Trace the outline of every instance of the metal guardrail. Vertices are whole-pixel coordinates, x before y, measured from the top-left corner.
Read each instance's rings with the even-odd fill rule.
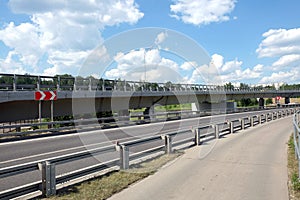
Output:
[[[158,83],[154,83],[137,81],[115,80],[101,79],[97,79],[92,77],[86,78],[81,77],[51,76],[39,76],[29,75],[9,74],[5,74],[1,73],[0,76],[1,80],[0,85],[0,90],[16,91],[31,90],[54,90],[61,91],[59,90],[72,91],[82,90],[97,91],[108,91],[112,90],[121,91],[204,91],[202,92],[211,91],[223,91],[240,92],[251,92],[256,91],[260,92],[273,91],[275,90],[261,87],[251,87],[241,88],[239,87],[227,88],[223,86],[215,85],[193,84],[186,84]],[[299,91],[300,89],[292,90],[294,91]]]
[[[217,123],[199,127],[194,127],[190,129],[181,130],[160,135],[137,139],[108,146],[83,151],[61,156],[50,158],[46,160],[41,160],[14,166],[4,168],[0,168],[0,178],[12,176],[26,172],[36,170],[41,170],[42,180],[22,186],[3,191],[0,192],[0,199],[8,199],[25,195],[24,198],[27,198],[26,195],[31,194],[31,198],[38,195],[49,196],[56,194],[56,189],[66,186],[62,183],[67,183],[72,184],[76,180],[79,182],[88,179],[85,177],[95,177],[95,175],[91,176],[91,174],[100,172],[104,170],[111,171],[119,169],[129,169],[131,163],[134,159],[143,157],[152,153],[163,152],[167,154],[173,153],[175,145],[191,143],[195,145],[201,145],[204,141],[212,139],[220,139],[225,134],[230,134],[234,133],[238,130],[242,130],[263,123],[296,113],[296,108],[280,111],[270,112],[266,114],[251,116],[224,122]],[[120,151],[120,157],[106,162],[98,164],[61,175],[55,175],[55,165],[81,159],[96,154],[100,154]],[[140,152],[134,153],[130,153],[129,149],[140,145],[152,143],[156,142],[154,147],[148,148]],[[298,125],[299,119],[299,112],[294,115],[294,125],[296,134],[294,134],[294,140],[299,139],[300,129]],[[192,133],[193,137],[191,138],[187,137],[178,141],[174,140],[175,136],[182,135],[184,136]],[[300,158],[298,145],[296,145],[297,157]]]
[[[293,126],[294,130],[293,134],[293,138],[295,150],[295,156],[298,161],[298,177],[300,180],[300,148],[299,150],[300,142],[300,126],[299,128],[300,122],[300,111],[299,111],[295,113],[293,117]]]
[[[0,126],[0,138],[15,137],[19,137],[44,133],[42,134],[49,133],[47,134],[59,133],[63,134],[62,130],[63,131],[71,131],[76,129],[81,131],[95,128],[99,129],[100,128],[105,129],[110,127],[134,125],[138,124],[158,122],[179,119],[198,117],[215,114],[217,113],[220,114],[240,112],[250,111],[254,111],[263,110],[257,107],[258,108],[241,108],[237,109],[217,110],[188,111],[179,111],[165,112],[154,114],[147,115],[141,114],[133,114],[129,116],[121,116],[98,118],[82,119],[61,121],[34,123],[27,123],[11,125],[4,125]],[[5,134],[5,130],[14,130],[6,133]],[[46,126],[47,128],[43,129],[39,127]],[[267,108],[264,110],[273,109],[271,108]],[[134,120],[130,120],[131,117]],[[28,131],[28,127],[30,128]]]

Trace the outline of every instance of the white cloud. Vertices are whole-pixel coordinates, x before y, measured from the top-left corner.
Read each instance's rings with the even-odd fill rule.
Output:
[[[291,65],[295,65],[300,66],[300,55],[298,54],[293,54],[289,55],[285,55],[281,57],[280,58],[280,59],[275,62],[274,62],[272,66],[276,68],[274,69],[281,69],[279,68],[289,67]]]
[[[17,26],[12,22],[11,22],[2,30],[0,30],[0,40],[8,47],[12,49],[13,49],[14,54],[16,54],[20,56],[19,60],[25,65],[31,66],[35,68],[37,65],[39,58],[43,55],[43,51],[40,46],[40,42],[37,27],[31,24],[27,23],[23,23]]]
[[[157,45],[161,44],[168,36],[167,32],[162,32],[158,34],[156,38],[155,43]]]
[[[214,54],[210,57],[212,57],[212,61],[215,66],[219,69],[222,67],[224,61],[224,57],[218,54]]]
[[[262,35],[264,38],[260,44],[256,51],[260,58],[264,57],[276,59],[276,61],[270,66],[270,70],[275,71],[271,75],[267,75],[262,78],[259,82],[266,84],[282,82],[294,82],[300,81],[299,75],[300,63],[300,28],[295,28],[293,29],[271,29],[266,32]]]
[[[205,80],[206,83],[222,84],[222,82],[235,82],[239,81],[246,82],[249,80],[253,79],[260,78],[262,73],[263,65],[257,65],[252,69],[248,68],[244,69],[242,67],[243,62],[237,59],[230,61],[224,62],[224,58],[223,56],[218,54],[214,54],[213,56],[212,54],[212,60],[210,66],[206,65],[198,67],[193,71],[190,81],[192,83],[196,83],[200,81],[201,80]]]
[[[16,54],[15,52],[11,51],[10,51],[5,59],[0,59],[0,71],[3,72],[15,74],[25,74],[26,72],[21,63],[15,61],[13,58]]]
[[[284,82],[292,83],[299,82],[300,80],[300,69],[293,69],[289,71],[281,71],[272,73],[270,76],[266,76],[261,79],[260,82],[262,84],[268,84]]]
[[[180,67],[182,70],[189,71],[196,68],[198,66],[196,62],[192,61],[193,62],[184,62]]]
[[[238,61],[236,58],[235,60],[226,62],[221,68],[221,73],[230,73],[238,70],[242,68],[241,67],[243,63],[242,61]]]
[[[76,1],[68,0],[63,1],[53,0],[46,0],[42,1],[34,0],[23,1],[19,0],[9,0],[9,7],[16,13],[20,13],[29,15],[31,21],[17,25],[12,22],[8,24],[2,29],[0,29],[0,39],[20,57],[19,61],[24,65],[27,65],[27,72],[46,73],[56,73],[60,72],[67,73],[74,72],[74,68],[78,69],[85,56],[102,41],[101,32],[106,26],[114,26],[123,23],[135,24],[144,14],[140,12],[136,3],[132,0],[118,1],[120,0],[80,0]],[[48,70],[44,67],[37,66],[39,61],[46,58],[48,64],[52,65]]]
[[[227,21],[230,19],[229,15],[233,10],[235,6],[236,0],[196,0],[198,1],[192,0],[175,0],[174,3],[170,7],[171,12],[172,12],[171,16],[179,20],[181,20],[185,23],[196,25],[209,24],[213,22],[218,22]]]
[[[257,50],[255,51],[257,52],[259,57],[278,57],[291,54],[300,54],[300,28],[297,28],[293,29],[272,29],[264,33],[263,36],[265,38],[260,44]]]
[[[175,61],[162,57],[161,56],[158,49],[145,50],[144,48],[139,50],[134,50],[126,54],[122,53],[118,53],[114,58],[117,65],[116,67],[105,72],[105,77],[112,79],[117,79],[119,78],[127,80],[144,81],[145,79],[149,82],[165,82],[169,81],[174,82],[181,82],[183,79],[179,72],[179,66]]]
[[[264,67],[262,64],[258,64],[252,69],[256,72],[262,72]]]

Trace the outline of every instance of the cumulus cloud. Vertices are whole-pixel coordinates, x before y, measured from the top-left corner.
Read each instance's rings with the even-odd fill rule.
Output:
[[[300,69],[293,69],[289,71],[281,71],[272,73],[270,76],[266,76],[261,79],[260,82],[261,84],[265,84],[278,83],[283,82],[294,83],[299,81],[300,73]]]
[[[118,53],[114,58],[117,66],[115,68],[107,70],[105,73],[105,77],[112,79],[117,79],[119,78],[127,80],[141,81],[145,80],[149,82],[165,82],[169,81],[174,82],[181,82],[183,79],[179,72],[179,66],[175,61],[162,57],[158,49],[152,49],[148,50],[142,49],[134,50],[126,54],[122,53]]]
[[[189,62],[184,62],[180,67],[182,70],[189,71],[196,68],[197,67],[197,63],[193,61]]]
[[[3,72],[15,74],[25,74],[26,72],[26,71],[23,67],[21,63],[17,62],[12,58],[17,54],[12,51],[10,51],[5,59],[0,59],[0,71]]]
[[[256,72],[262,72],[264,67],[262,64],[258,64],[252,69]]]
[[[204,25],[209,24],[213,22],[221,22],[230,20],[229,14],[233,11],[235,6],[236,0],[200,0],[196,1],[192,0],[175,0],[174,3],[170,7],[171,12],[172,12],[171,16],[179,20],[181,20],[185,23],[196,25]]]
[[[13,12],[18,13],[26,14],[30,16],[30,21],[17,25],[12,22],[0,29],[0,40],[15,53],[19,55],[19,62],[27,66],[27,71],[31,72],[56,74],[61,72],[66,73],[74,72],[74,68],[78,70],[86,55],[102,41],[101,31],[107,26],[114,26],[123,23],[133,24],[143,17],[143,13],[139,11],[138,6],[133,0],[117,1],[119,0],[92,0],[88,1],[82,0],[75,1],[68,0],[64,1],[50,0],[46,0],[42,1],[34,0],[23,1],[19,0],[10,0],[9,5]],[[47,63],[52,66],[49,69],[42,66],[38,66],[38,62],[42,59],[46,58]]]
[[[156,38],[155,43],[157,45],[161,44],[168,36],[167,32],[162,32],[158,34]]]
[[[285,55],[281,57],[275,62],[274,62],[272,66],[276,68],[274,69],[278,69],[291,66],[292,65],[300,66],[300,54],[292,54],[290,55]]]
[[[264,65],[257,65],[252,69],[248,68],[244,69],[242,68],[243,62],[238,60],[238,59],[233,60],[224,62],[224,58],[223,56],[218,54],[213,54],[212,57],[211,64],[202,66],[196,68],[192,74],[191,81],[192,82],[198,82],[200,76],[201,77],[202,75],[202,79],[206,79],[206,82],[219,83],[217,84],[224,82],[234,82],[241,81],[245,82],[249,80],[254,79],[261,77],[263,66]]]
[[[260,43],[258,49],[255,51],[257,52],[259,57],[278,57],[291,54],[300,54],[300,28],[297,28],[293,29],[272,29],[266,32],[262,35],[265,39]]]
[[[267,75],[263,77],[259,82],[267,84],[279,82],[294,82],[300,80],[299,76],[300,60],[300,28],[295,28],[293,29],[271,29],[266,32],[262,35],[264,38],[256,50],[259,58],[265,58],[263,57],[275,59],[277,60],[273,63],[270,68],[271,71],[275,71],[271,75]]]

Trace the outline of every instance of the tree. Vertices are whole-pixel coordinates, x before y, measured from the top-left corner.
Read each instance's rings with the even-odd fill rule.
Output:
[[[227,82],[224,86],[225,89],[228,90],[234,90],[234,87],[230,81],[228,84]]]
[[[273,104],[273,100],[270,98],[269,97],[266,101],[266,105]]]
[[[250,89],[250,86],[249,85],[244,83],[240,83],[240,89],[242,90],[246,90]]]

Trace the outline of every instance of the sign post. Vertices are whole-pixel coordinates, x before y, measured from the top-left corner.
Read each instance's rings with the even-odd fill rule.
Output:
[[[36,91],[35,94],[35,100],[38,101],[39,101],[39,106],[38,110],[39,114],[39,121],[41,124],[42,112],[42,101],[51,101],[50,104],[50,118],[52,123],[54,119],[54,106],[53,101],[56,100],[57,100],[57,91]]]

